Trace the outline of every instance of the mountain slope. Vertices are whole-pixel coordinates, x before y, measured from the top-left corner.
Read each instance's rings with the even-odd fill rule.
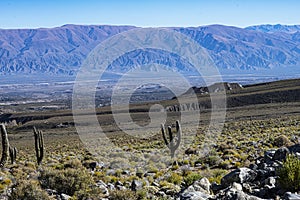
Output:
[[[45,29],[34,29],[8,30],[0,29],[0,74],[22,73],[31,74],[47,73],[48,74],[67,74],[74,75],[90,51],[102,41],[118,33],[135,28],[132,26],[93,26],[71,25],[65,25],[61,27]],[[260,27],[248,27],[244,29],[233,27],[217,25],[206,26],[193,28],[171,28],[183,33],[194,39],[207,50],[218,67],[225,69],[254,69],[291,66],[300,66],[300,32],[272,32],[271,30],[275,29],[282,30],[283,28],[274,27],[273,29]],[[115,62],[112,68],[114,72],[123,71],[130,65],[145,63],[152,61],[163,60],[162,64],[180,68],[183,64],[176,60],[181,60],[175,56],[175,61],[171,59],[165,59],[170,57],[167,52],[153,50],[150,52],[135,52],[129,54]],[[292,30],[300,28],[298,26],[294,26]],[[133,61],[129,62],[127,61],[133,57]],[[265,29],[269,31],[260,31]]]

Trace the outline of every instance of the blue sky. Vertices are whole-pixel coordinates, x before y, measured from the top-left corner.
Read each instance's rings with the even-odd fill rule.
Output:
[[[198,26],[210,24],[218,24],[231,25],[241,27],[258,24],[300,24],[300,1],[296,0],[233,0],[184,0],[180,1],[176,0],[116,0],[53,0],[49,1],[37,0],[0,0],[0,28],[27,28],[50,27],[55,27],[67,24],[91,24],[132,25],[144,27],[189,26]]]

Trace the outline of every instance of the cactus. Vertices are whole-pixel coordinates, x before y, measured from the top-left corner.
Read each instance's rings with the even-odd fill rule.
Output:
[[[38,165],[40,165],[42,162],[44,155],[44,140],[42,131],[37,130],[34,126],[33,130],[34,132],[35,144],[35,148],[37,160]]]
[[[6,129],[4,124],[1,124],[0,126],[1,130],[2,144],[2,155],[0,163],[0,167],[4,167],[5,163],[6,164],[9,154],[9,143]]]
[[[17,153],[17,149],[18,148],[14,147],[15,148],[9,147],[9,153],[11,161],[11,164],[14,164],[16,161]]]
[[[169,126],[167,127],[169,136],[169,141],[167,140],[165,128],[164,124],[161,124],[161,128],[163,139],[165,143],[170,150],[171,156],[171,158],[174,158],[176,149],[179,147],[181,140],[181,134],[182,136],[181,127],[179,121],[176,121],[176,135],[174,136],[172,132],[171,126]]]

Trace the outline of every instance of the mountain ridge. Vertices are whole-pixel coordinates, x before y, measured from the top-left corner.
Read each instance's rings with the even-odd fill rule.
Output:
[[[47,73],[48,74],[56,74],[75,75],[85,58],[91,50],[104,40],[116,34],[138,27],[132,26],[90,25],[80,25],[69,24],[58,27],[52,28],[26,29],[0,29],[0,74],[16,74],[20,73],[31,74]],[[270,69],[274,67],[295,66],[300,66],[300,32],[294,32],[286,31],[285,27],[300,29],[300,25],[290,26],[282,25],[278,26],[274,25],[264,25],[241,28],[232,26],[216,25],[205,25],[207,26],[191,27],[182,28],[180,27],[172,27],[171,29],[178,31],[192,38],[207,50],[218,68],[223,69],[253,70],[260,69]],[[148,61],[162,59],[169,55],[159,52],[153,52],[150,54],[145,54]],[[170,66],[176,66],[179,64],[170,61]],[[133,63],[137,63],[137,58],[133,58]],[[117,73],[119,67],[114,67]],[[268,27],[267,32],[263,30]],[[117,62],[116,66],[122,64]],[[272,32],[272,26],[275,31]]]

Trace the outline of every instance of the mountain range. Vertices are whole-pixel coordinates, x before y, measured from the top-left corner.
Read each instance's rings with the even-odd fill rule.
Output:
[[[0,75],[15,74],[56,74],[75,75],[88,53],[100,43],[104,40],[116,34],[135,28],[134,26],[84,25],[65,25],[60,27],[52,28],[26,29],[0,29]],[[253,70],[260,69],[270,69],[274,67],[296,66],[300,66],[300,25],[261,25],[242,28],[219,25],[209,25],[207,26],[193,27],[179,28],[181,27],[169,28],[180,32],[190,37],[206,49],[219,69]],[[135,52],[136,59],[130,63],[131,65],[137,62],[143,63],[150,60],[164,59],[163,63],[171,66],[180,65],[180,61],[173,61],[163,57],[167,57],[167,52],[153,50],[149,52]],[[120,59],[115,62],[113,69],[118,73],[119,65],[121,70],[129,63],[128,60],[132,55],[128,54],[126,58]]]

